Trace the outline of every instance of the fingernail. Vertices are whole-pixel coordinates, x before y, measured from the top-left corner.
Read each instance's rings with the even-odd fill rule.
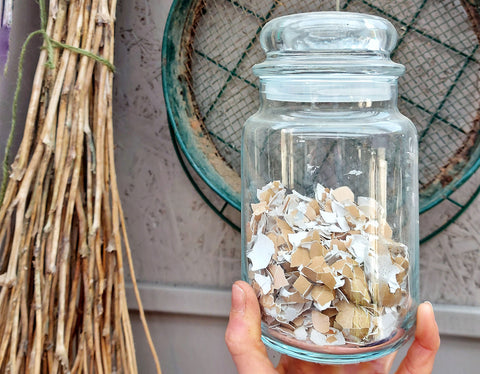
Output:
[[[242,288],[235,284],[232,287],[232,311],[239,313],[244,313],[245,309],[245,294]]]
[[[427,300],[422,303],[429,304],[431,307],[432,305],[433,304],[429,301]]]

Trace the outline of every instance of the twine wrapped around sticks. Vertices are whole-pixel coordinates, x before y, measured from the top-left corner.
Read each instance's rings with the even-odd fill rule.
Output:
[[[8,180],[9,164],[9,157],[11,150],[16,125],[18,101],[23,75],[24,57],[29,43],[36,35],[42,35],[44,42],[44,47],[47,51],[48,58],[46,64],[50,69],[54,69],[53,56],[53,45],[57,48],[64,48],[76,53],[90,58],[105,65],[114,73],[115,69],[114,65],[109,61],[86,50],[53,40],[46,31],[47,19],[45,0],[39,0],[41,28],[29,34],[22,46],[19,58],[17,80],[13,99],[11,127],[6,145],[4,158],[2,166],[3,171],[2,184],[0,190],[0,205],[3,201]]]
[[[138,373],[133,337],[126,301],[123,256],[127,258],[142,320],[158,373],[162,373],[147,326],[136,282],[115,173],[112,105],[114,25],[116,0],[50,0],[48,18],[44,0],[39,0],[42,28],[30,35],[22,49],[22,59],[29,40],[37,34],[43,35],[44,47],[40,53],[25,123],[22,141],[9,175],[0,211],[0,372],[21,373]],[[18,83],[13,111],[15,113],[20,83]],[[21,82],[22,60],[17,83]]]

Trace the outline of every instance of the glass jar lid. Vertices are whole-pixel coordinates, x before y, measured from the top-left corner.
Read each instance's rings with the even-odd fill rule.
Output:
[[[360,73],[396,76],[402,75],[404,71],[404,66],[390,61],[390,54],[397,42],[397,33],[393,25],[383,18],[371,15],[348,12],[312,12],[284,16],[269,21],[264,27],[260,36],[261,45],[267,56],[265,61],[254,66],[254,73],[259,76],[272,75],[279,73],[308,73],[317,72]]]

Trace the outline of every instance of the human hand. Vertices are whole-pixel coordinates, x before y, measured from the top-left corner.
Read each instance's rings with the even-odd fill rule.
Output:
[[[396,353],[391,354],[385,357],[372,361],[348,365],[331,365],[317,364],[296,359],[283,355],[280,360],[279,364],[276,369],[268,358],[266,349],[261,340],[261,315],[259,305],[254,291],[248,283],[241,281],[236,281],[232,287],[232,303],[229,320],[225,336],[225,340],[239,374],[336,374],[356,373],[381,374],[388,373],[393,363]],[[431,304],[423,303],[417,308],[417,325],[414,340],[406,356],[395,374],[424,374],[431,373],[436,353],[439,349],[440,341],[438,329]]]

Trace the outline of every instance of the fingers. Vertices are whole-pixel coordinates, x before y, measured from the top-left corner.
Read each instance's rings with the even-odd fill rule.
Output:
[[[256,295],[252,288],[245,282],[241,281],[236,281],[232,287],[232,304],[229,317],[229,322],[226,331],[225,340],[239,374],[248,374],[257,373],[262,374],[277,373],[268,358],[265,347],[261,340],[261,315]]]
[[[384,357],[377,360],[378,364],[378,372],[385,373],[390,373],[390,371],[393,365],[395,358],[398,353],[398,350]]]
[[[406,356],[400,365],[396,373],[399,374],[430,374],[432,371],[435,357],[440,345],[440,338],[437,324],[436,323],[432,306],[430,303],[426,302],[419,305],[417,312],[417,325],[415,335],[415,339],[408,351]]]
[[[277,373],[267,356],[265,347],[261,341],[261,330],[260,326],[261,314],[256,296],[252,288],[246,282],[238,281],[232,287],[232,305],[228,324],[225,336],[225,340],[239,374],[248,374],[253,373],[270,374]],[[440,338],[431,303],[423,303],[417,309],[417,326],[415,334],[415,339],[406,356],[397,370],[397,374],[428,374],[432,372],[435,356],[440,344]],[[279,370],[281,372],[290,367],[291,359],[287,359],[280,363]],[[384,361],[377,363],[384,368],[390,367],[394,356]],[[318,370],[322,365],[316,365]],[[357,372],[361,368],[356,366]],[[369,370],[373,369],[370,364]]]
[[[304,361],[289,357],[285,355],[281,357],[277,370],[281,374],[321,373],[322,374],[382,374],[389,373],[396,353],[394,353],[373,361],[362,362],[357,364],[338,365],[318,364],[310,362]]]

